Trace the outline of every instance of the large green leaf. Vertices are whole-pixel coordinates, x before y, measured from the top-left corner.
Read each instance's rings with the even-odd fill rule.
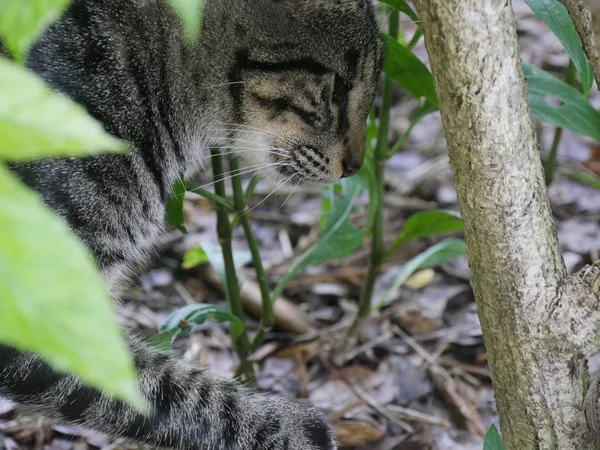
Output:
[[[47,27],[61,16],[63,11],[70,2],[70,0],[0,0],[0,35],[3,39],[6,47],[18,60],[22,60],[34,41],[36,41]]]
[[[52,156],[69,156],[93,153],[97,151],[121,151],[125,149],[122,143],[107,134],[99,123],[88,115],[84,109],[60,94],[53,91],[35,74],[7,59],[0,57],[0,143],[0,160],[19,160]]]
[[[418,23],[420,21],[418,16],[415,11],[411,8],[405,0],[379,0],[383,3],[385,3],[395,8],[399,11],[403,13],[413,20],[413,21]]]
[[[484,445],[483,450],[504,450],[505,448],[501,437],[495,425],[493,423],[485,434],[484,441]]]
[[[203,13],[203,0],[168,0],[168,3],[173,7],[180,17],[182,21],[184,29],[184,34],[187,39],[192,42],[198,38],[200,33]]]
[[[454,258],[466,254],[464,241],[459,239],[449,238],[434,245],[405,263],[400,271],[397,275],[392,285],[373,309],[377,310],[387,304],[389,297],[393,292],[397,291],[416,270],[434,267]]]
[[[548,26],[560,41],[569,55],[581,77],[582,84],[585,95],[589,93],[594,81],[592,69],[583,50],[581,42],[567,8],[559,0],[524,0],[528,5]]]
[[[275,301],[282,291],[289,280],[299,271],[309,266],[320,264],[333,259],[341,258],[350,254],[360,246],[365,234],[351,225],[348,218],[358,197],[365,187],[364,182],[352,182],[351,178],[341,183],[341,190],[345,196],[335,195],[334,189],[329,189],[329,196],[324,198],[326,207],[319,238],[316,243],[297,258],[272,292],[272,300]]]
[[[527,63],[523,63],[523,72],[527,79],[529,99],[532,115],[539,119],[570,130],[576,133],[592,137],[600,141],[600,114],[592,107],[588,101],[578,90],[541,69]],[[552,106],[548,104],[547,98],[557,99],[561,104],[557,106]]]
[[[57,370],[71,372],[87,382],[134,404],[141,405],[134,369],[113,314],[112,304],[108,291],[91,258],[62,221],[52,215],[37,196],[18,182],[7,170],[0,165],[0,264],[0,341],[20,349],[37,353]]]
[[[428,68],[414,55],[410,49],[402,45],[389,35],[383,34],[386,43],[387,53],[384,65],[384,71],[386,75],[393,79],[406,89],[413,96],[418,99],[423,97],[429,101],[434,106],[438,107],[438,101],[435,89],[432,75]]]

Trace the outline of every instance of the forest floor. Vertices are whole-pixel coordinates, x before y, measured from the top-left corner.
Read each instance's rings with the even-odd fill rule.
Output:
[[[435,269],[424,270],[391,295],[390,302],[361,326],[353,339],[346,339],[346,329],[353,319],[368,266],[369,240],[365,240],[362,248],[345,259],[303,271],[292,280],[279,303],[278,327],[267,334],[265,344],[253,355],[259,389],[309,401],[325,411],[343,448],[367,450],[482,450],[482,438],[489,425],[497,421],[492,387],[465,258],[458,258]],[[123,324],[147,336],[154,335],[168,314],[191,303],[224,304],[222,288],[210,268],[181,269],[182,254],[192,247],[216,245],[215,214],[209,201],[191,197],[185,203],[187,234],[171,230],[165,237],[164,249],[136,278],[123,295],[118,314]],[[414,129],[403,150],[392,158],[386,168],[385,242],[389,246],[411,213],[431,209],[458,209],[439,114],[431,114]],[[560,144],[558,173],[549,191],[561,244],[570,272],[600,258],[600,191],[571,178],[572,171],[589,170],[600,174],[600,148],[593,142],[565,130]],[[290,189],[282,188],[250,213],[270,282],[274,285],[297,255],[316,239],[321,209],[318,187],[298,187],[290,197]],[[31,449],[68,450],[129,448],[101,434],[77,427],[52,424],[41,419],[19,416],[13,404],[0,400],[0,449]],[[231,377],[238,363],[225,325],[206,324],[195,328],[190,336],[176,341],[177,352],[184,358],[219,375]],[[523,58],[562,77],[569,61],[557,40],[521,0],[514,1]],[[407,246],[384,267],[375,288],[375,298],[380,298],[403,263],[437,241],[419,240]],[[392,112],[391,140],[401,136],[418,104],[399,88]],[[260,304],[252,268],[243,268],[245,305]],[[543,153],[549,150],[555,129],[540,124],[538,130]],[[365,222],[366,202],[364,198],[352,220],[358,227]],[[247,252],[243,233],[237,228],[234,242],[235,252]],[[272,188],[260,183],[253,201],[257,204]],[[427,61],[422,41],[415,49],[418,55]],[[594,90],[591,102],[600,107],[600,98]],[[590,363],[592,371],[598,371],[599,362],[594,358]],[[257,320],[248,319],[250,332],[256,329]],[[409,31],[414,25],[402,23]]]

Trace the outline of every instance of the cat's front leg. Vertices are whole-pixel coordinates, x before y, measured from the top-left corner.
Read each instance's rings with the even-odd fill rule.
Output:
[[[9,347],[0,346],[0,394],[19,402],[25,409],[59,421],[84,425],[112,435],[155,446],[191,450],[332,450],[336,449],[329,427],[319,412],[309,406],[275,397],[258,394],[235,383],[194,368],[170,355],[153,349],[133,338],[129,338],[139,373],[141,391],[153,408],[147,416],[122,403],[104,395],[96,389],[83,385],[74,377],[57,373],[34,355],[20,352]]]

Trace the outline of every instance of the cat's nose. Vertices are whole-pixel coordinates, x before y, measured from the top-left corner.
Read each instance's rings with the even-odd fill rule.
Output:
[[[362,161],[351,155],[345,157],[342,163],[342,170],[343,168],[342,178],[349,177],[355,175],[360,169],[362,165]]]

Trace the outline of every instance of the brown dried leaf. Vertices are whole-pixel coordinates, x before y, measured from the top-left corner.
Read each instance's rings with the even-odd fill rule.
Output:
[[[366,422],[344,422],[333,426],[335,437],[340,446],[360,446],[369,443],[378,441],[385,436],[385,431],[382,430]]]

